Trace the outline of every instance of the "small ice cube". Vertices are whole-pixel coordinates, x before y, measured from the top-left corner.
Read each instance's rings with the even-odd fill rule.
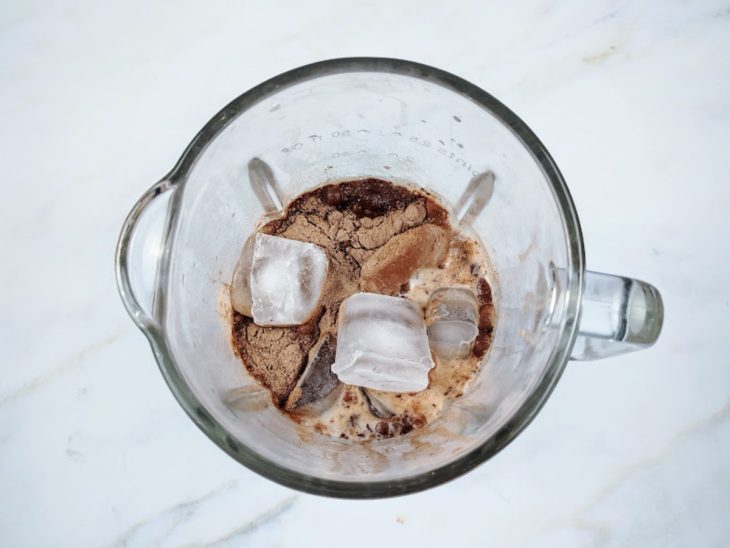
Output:
[[[250,282],[252,301],[252,316],[255,323],[260,326],[279,325],[298,325],[306,322],[317,309],[324,284],[328,267],[328,259],[325,251],[313,244],[258,233],[255,237]]]
[[[426,310],[426,317],[430,347],[437,356],[444,359],[462,359],[468,357],[471,352],[474,341],[478,333],[478,307],[476,298],[473,292],[464,288],[442,288],[433,292],[429,298]]]
[[[398,392],[416,392],[428,387],[428,373],[434,364],[430,353],[422,311],[419,306],[409,299],[370,293],[356,293],[344,301],[340,307],[336,357],[332,370],[342,382],[383,391]]]

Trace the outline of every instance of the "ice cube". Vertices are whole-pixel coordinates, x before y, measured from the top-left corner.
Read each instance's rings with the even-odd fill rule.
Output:
[[[462,359],[468,357],[471,352],[478,330],[477,324],[479,315],[477,301],[473,292],[465,288],[452,287],[438,289],[431,294],[426,309],[426,321],[428,325],[428,336],[431,349],[439,357],[447,360],[452,359]]]
[[[336,359],[331,369],[342,382],[383,391],[398,392],[416,392],[428,387],[428,373],[434,364],[430,353],[422,311],[418,305],[408,299],[369,293],[356,293],[344,301],[340,306]]]
[[[306,322],[317,309],[324,284],[328,267],[328,260],[325,250],[313,244],[258,233],[255,238],[250,279],[252,302],[252,316],[255,324],[262,326],[279,325],[298,325]]]
[[[250,277],[251,267],[253,256],[253,252],[254,236],[250,236],[246,241],[242,250],[240,257],[233,274],[230,290],[230,298],[232,308],[241,314],[251,317],[251,308],[252,302],[251,298]]]
[[[291,410],[323,399],[327,396],[340,384],[338,378],[331,370],[331,366],[335,360],[336,340],[331,334],[326,334],[309,353],[308,363],[297,384],[288,399],[286,407]]]

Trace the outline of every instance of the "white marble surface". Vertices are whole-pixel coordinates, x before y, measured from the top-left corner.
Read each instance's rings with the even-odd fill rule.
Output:
[[[730,314],[728,245],[730,197],[730,6],[725,1],[462,2],[327,2],[311,0],[288,5],[270,2],[6,2],[0,13],[0,108],[3,179],[0,185],[0,346],[0,544],[7,546],[458,546],[727,546],[730,541]],[[451,70],[494,93],[527,121],[549,147],[567,179],[581,215],[590,268],[634,276],[655,283],[663,292],[667,313],[663,336],[652,350],[594,363],[571,364],[541,415],[509,448],[467,476],[425,493],[388,500],[358,502],[324,499],[288,490],[248,472],[211,444],[184,414],[165,385],[146,342],[124,312],[114,285],[112,259],[117,232],[133,201],[171,166],[189,140],[220,106],[258,82],[291,67],[329,57],[366,54],[409,58]]]

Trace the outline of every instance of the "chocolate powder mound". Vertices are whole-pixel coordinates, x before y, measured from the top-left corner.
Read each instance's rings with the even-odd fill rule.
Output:
[[[251,318],[234,313],[233,332],[234,346],[250,373],[266,388],[271,392],[274,402],[278,405],[282,404],[294,387],[305,365],[308,352],[318,339],[319,331],[315,320],[299,326],[289,327],[261,327],[254,324]]]
[[[361,283],[364,291],[393,295],[398,294],[404,284],[407,284],[413,273],[418,269],[435,267],[445,259],[449,248],[450,232],[433,224],[424,224],[402,233],[390,239],[375,252],[370,257],[363,265],[361,275]]]
[[[403,209],[418,196],[415,193],[404,187],[397,186],[385,181],[371,178],[357,181],[353,181],[324,186],[319,191],[321,200],[327,205],[335,207],[339,211],[347,210],[351,211],[358,217],[375,217],[380,216],[394,209]]]

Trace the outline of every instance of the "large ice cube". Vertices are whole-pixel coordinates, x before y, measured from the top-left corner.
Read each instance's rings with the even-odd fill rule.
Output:
[[[428,372],[433,366],[422,311],[418,305],[408,299],[369,293],[356,293],[344,301],[340,307],[336,357],[332,370],[342,382],[383,391],[398,392],[416,392],[428,387]]]
[[[317,309],[327,273],[328,259],[325,251],[313,244],[257,233],[254,243],[250,280],[252,304],[252,316],[255,324],[263,326],[276,325],[298,325],[306,322]]]
[[[465,288],[452,287],[439,289],[433,292],[429,298],[426,310],[426,317],[430,347],[438,357],[445,359],[462,359],[468,357],[472,350],[473,344],[478,332],[478,307],[476,298],[473,292]]]

